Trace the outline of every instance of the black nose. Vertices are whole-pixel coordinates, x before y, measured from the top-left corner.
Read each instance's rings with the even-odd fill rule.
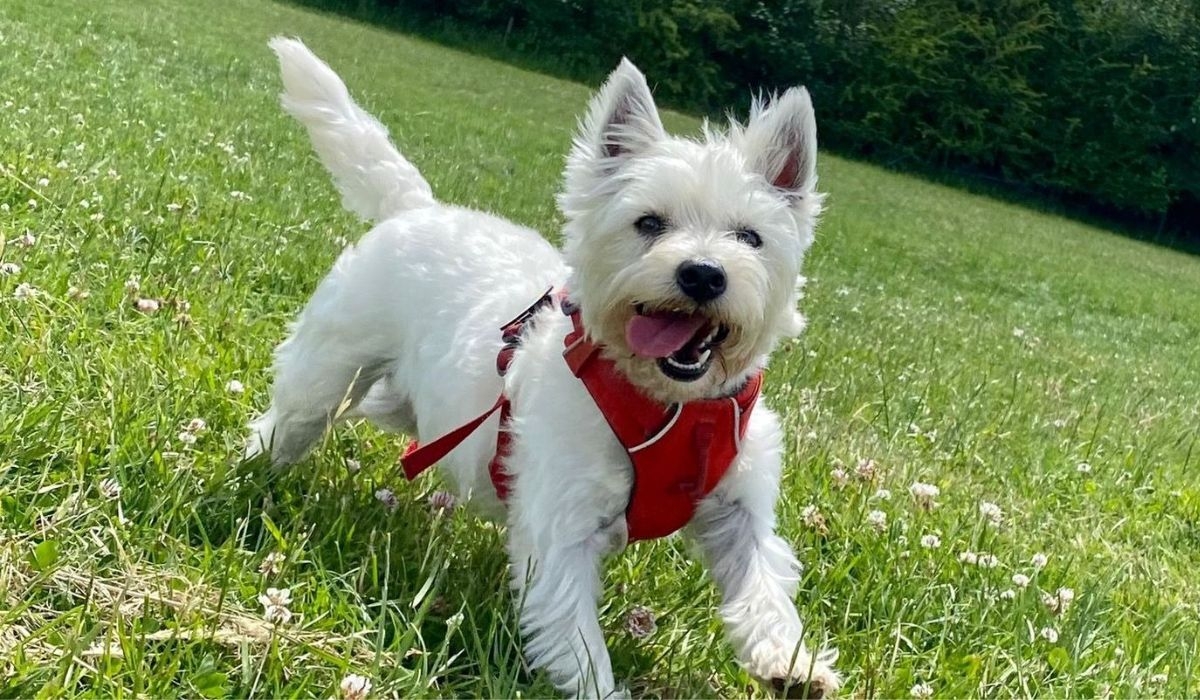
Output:
[[[702,303],[710,301],[717,298],[723,294],[726,288],[726,277],[723,269],[713,261],[704,260],[700,261],[688,261],[679,266],[676,273],[676,280],[679,287],[687,296],[696,301]]]

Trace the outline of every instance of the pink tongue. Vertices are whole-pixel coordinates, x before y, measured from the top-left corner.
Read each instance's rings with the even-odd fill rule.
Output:
[[[706,322],[705,317],[698,315],[691,316],[667,313],[659,313],[650,315],[635,315],[628,322],[626,328],[626,341],[633,352],[639,356],[651,358],[660,358],[668,356],[676,352],[691,340]]]

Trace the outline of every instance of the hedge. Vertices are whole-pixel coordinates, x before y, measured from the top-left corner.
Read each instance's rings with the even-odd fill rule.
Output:
[[[623,53],[640,65],[667,103],[704,111],[742,103],[752,89],[806,84],[814,95],[823,141],[851,154],[984,175],[1148,218],[1200,214],[1200,3],[1190,0],[705,0],[357,0],[412,16],[463,23],[500,34],[508,46],[553,62],[557,72],[598,79]]]

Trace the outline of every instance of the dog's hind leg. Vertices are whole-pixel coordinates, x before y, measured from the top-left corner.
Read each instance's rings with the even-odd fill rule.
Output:
[[[343,416],[347,419],[365,418],[380,429],[398,434],[416,435],[417,431],[416,415],[410,400],[397,384],[394,375],[387,375],[378,380],[358,405]]]
[[[354,304],[336,270],[323,281],[294,326],[292,334],[276,351],[272,403],[268,410],[251,424],[251,434],[244,449],[247,460],[269,450],[274,464],[288,464],[300,460],[332,424],[345,417],[363,398],[371,387],[387,371],[389,359],[378,319],[364,318],[369,312]]]
[[[331,425],[346,415],[362,398],[381,372],[379,365],[358,364],[343,357],[330,357],[303,347],[308,340],[300,332],[280,347],[275,364],[275,379],[271,407],[251,424],[251,434],[245,447],[245,458],[252,458],[268,450],[275,464],[291,464],[302,458]]]

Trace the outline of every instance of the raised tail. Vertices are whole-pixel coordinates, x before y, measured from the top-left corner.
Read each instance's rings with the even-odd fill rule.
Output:
[[[435,201],[428,183],[414,166],[403,157],[391,141],[386,128],[354,102],[338,75],[298,40],[277,37],[268,42],[279,58],[284,86],[281,102],[285,110],[306,126],[318,157],[332,175],[346,208],[369,221],[381,221],[405,211],[431,205]]]

